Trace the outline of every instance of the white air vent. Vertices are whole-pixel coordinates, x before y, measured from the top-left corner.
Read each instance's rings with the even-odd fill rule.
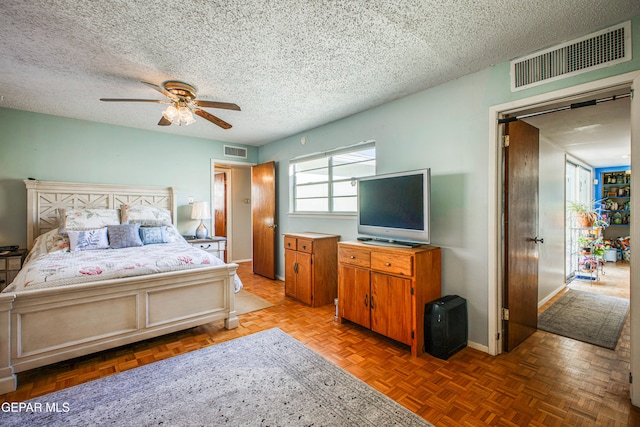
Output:
[[[225,145],[224,148],[224,155],[227,157],[241,158],[246,159],[247,157],[247,148],[229,146]]]
[[[549,49],[529,55],[511,62],[511,90],[515,91],[539,85],[596,69],[605,67],[631,60],[631,21],[623,23]]]

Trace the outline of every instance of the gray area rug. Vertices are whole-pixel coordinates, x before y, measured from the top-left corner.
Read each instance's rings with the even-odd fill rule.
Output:
[[[157,425],[170,426],[422,426],[432,426],[415,414],[322,357],[279,329],[272,329],[144,366],[27,401],[29,407],[17,412],[4,412],[0,414],[2,426],[86,426],[90,425],[143,426]]]
[[[235,307],[237,315],[243,314],[264,309],[275,305],[270,302],[243,289],[239,292],[235,294]]]
[[[569,290],[538,317],[538,329],[614,350],[624,325],[629,307],[629,301],[625,299],[574,290]]]

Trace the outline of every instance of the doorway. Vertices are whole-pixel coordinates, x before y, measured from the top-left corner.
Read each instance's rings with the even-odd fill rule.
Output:
[[[563,89],[500,105],[489,108],[489,155],[489,183],[488,246],[489,269],[488,274],[488,308],[490,314],[488,332],[489,353],[495,355],[502,352],[502,338],[500,334],[502,298],[501,284],[503,282],[502,263],[503,256],[501,220],[502,210],[502,201],[501,128],[496,124],[499,117],[528,109],[541,109],[554,104],[571,102],[592,95],[617,88],[633,89],[640,87],[640,70],[612,77]],[[640,100],[632,100],[631,111],[631,151],[640,146]],[[640,347],[640,338],[631,334],[631,371],[640,372],[640,352],[633,350]],[[633,200],[631,210],[631,226],[633,230],[640,217],[636,208],[640,208],[640,202]],[[640,382],[631,385],[632,401],[634,405],[640,405]],[[634,268],[631,272],[631,290],[640,285],[640,274]],[[640,330],[640,319],[631,312],[631,328]],[[631,305],[637,304],[640,300],[632,291]],[[640,178],[636,175],[632,175],[632,185],[640,183]],[[639,257],[637,251],[631,253],[632,265]],[[640,158],[634,160],[632,155],[631,162],[632,169],[635,162],[640,166]]]
[[[219,229],[226,239],[226,262],[244,262],[251,261],[251,164],[212,160],[211,167],[211,198],[214,209],[214,217],[215,221],[212,227],[218,236]]]

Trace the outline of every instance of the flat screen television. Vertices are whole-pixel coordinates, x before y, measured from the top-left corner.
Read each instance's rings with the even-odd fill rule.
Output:
[[[424,169],[359,178],[358,182],[358,239],[375,244],[387,244],[412,246],[430,243],[430,169]]]

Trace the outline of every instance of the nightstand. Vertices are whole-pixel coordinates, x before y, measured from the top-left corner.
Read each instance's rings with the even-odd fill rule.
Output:
[[[202,239],[187,239],[187,242],[193,246],[201,249],[211,253],[218,258],[226,262],[226,237],[221,237],[215,236],[210,238]]]
[[[22,266],[23,261],[27,252],[25,249],[19,249],[0,256],[0,291],[7,287],[15,278]]]

